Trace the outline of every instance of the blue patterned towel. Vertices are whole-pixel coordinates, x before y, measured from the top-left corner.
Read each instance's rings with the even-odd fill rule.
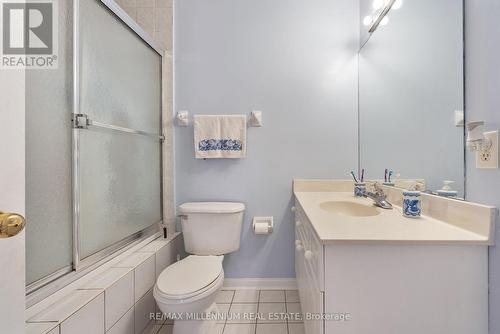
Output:
[[[200,159],[213,158],[244,158],[246,155],[246,115],[194,115],[194,132],[195,154],[196,158]]]

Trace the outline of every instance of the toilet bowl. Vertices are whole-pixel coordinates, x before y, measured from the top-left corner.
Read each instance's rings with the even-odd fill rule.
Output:
[[[211,334],[215,329],[216,321],[223,315],[218,312],[215,300],[217,293],[222,287],[224,279],[224,273],[222,265],[223,255],[239,250],[244,208],[246,207],[241,203],[225,202],[198,202],[196,203],[185,203],[180,206],[182,230],[184,239],[184,245],[187,252],[193,254],[169,266],[160,274],[154,287],[153,294],[158,306],[166,317],[174,320],[173,334]]]
[[[164,313],[166,317],[174,320],[174,334],[182,334],[187,333],[198,334],[210,334],[219,316],[215,302],[216,294],[222,287],[224,279],[224,273],[222,267],[222,262],[223,256],[201,256],[191,255],[186,258],[168,267],[160,274],[154,287],[153,294],[160,310]]]

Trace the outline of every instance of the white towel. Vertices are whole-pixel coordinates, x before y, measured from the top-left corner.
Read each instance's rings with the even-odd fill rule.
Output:
[[[246,155],[246,115],[194,115],[194,133],[195,157],[199,159],[214,158],[244,158]]]

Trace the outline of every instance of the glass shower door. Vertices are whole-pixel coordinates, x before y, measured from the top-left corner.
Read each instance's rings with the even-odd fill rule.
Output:
[[[72,1],[57,1],[58,11],[58,59],[59,65],[57,69],[33,70],[26,71],[26,196],[26,219],[28,223],[26,227],[26,285],[43,285],[46,278],[50,280],[68,273],[72,270],[72,222],[71,135],[72,81],[73,45],[71,32],[73,27],[71,18],[73,9]]]
[[[76,118],[78,128],[75,129],[75,198],[75,213],[77,233],[76,267],[85,266],[83,261],[93,255],[108,251],[125,239],[160,222],[162,218],[161,199],[161,65],[162,57],[101,3],[95,0],[80,1],[79,17],[86,18],[79,23],[80,30],[78,91],[79,95],[77,113],[83,115]]]

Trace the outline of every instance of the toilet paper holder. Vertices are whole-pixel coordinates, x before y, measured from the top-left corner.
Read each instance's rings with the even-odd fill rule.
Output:
[[[269,234],[273,232],[274,226],[273,222],[273,218],[272,216],[270,217],[254,217],[253,220],[252,227],[253,225],[253,230],[255,234]]]

